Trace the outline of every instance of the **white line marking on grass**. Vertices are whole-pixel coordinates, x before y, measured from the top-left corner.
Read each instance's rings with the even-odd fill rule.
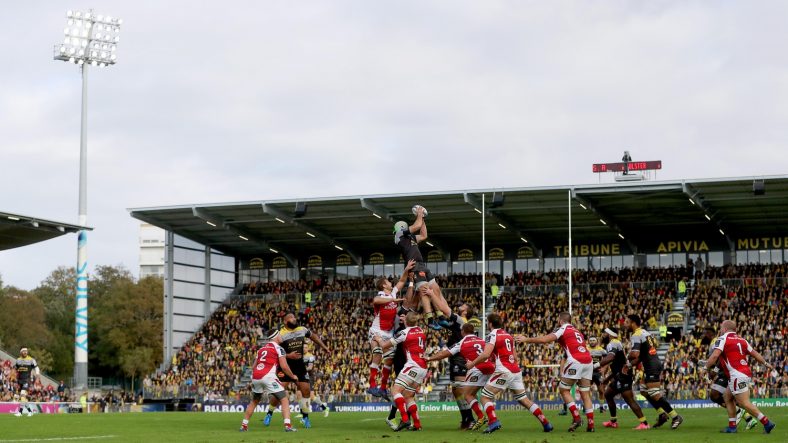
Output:
[[[4,440],[0,440],[0,443],[15,442],[34,442],[57,441],[82,440],[99,439],[106,439],[115,438],[117,435],[104,435],[100,436],[94,436],[72,437],[60,437],[50,438],[28,439],[20,439]]]

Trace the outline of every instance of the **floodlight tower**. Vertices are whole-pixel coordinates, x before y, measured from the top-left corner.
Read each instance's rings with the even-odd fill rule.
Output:
[[[81,123],[80,142],[79,193],[79,226],[87,227],[87,81],[88,67],[107,67],[115,64],[117,59],[116,52],[122,20],[112,16],[96,15],[91,9],[85,12],[68,10],[66,14],[67,26],[64,30],[64,38],[62,43],[54,47],[54,59],[69,62],[80,67],[82,78]],[[78,255],[76,289],[76,308],[74,380],[73,387],[79,389],[87,388],[88,366],[88,300],[87,243],[87,230],[81,230],[78,235]]]

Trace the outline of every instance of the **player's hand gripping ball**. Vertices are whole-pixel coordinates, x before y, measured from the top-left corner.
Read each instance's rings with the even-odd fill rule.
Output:
[[[423,217],[427,218],[428,212],[425,208],[417,204],[412,207],[412,213],[416,216],[419,208],[423,208]]]

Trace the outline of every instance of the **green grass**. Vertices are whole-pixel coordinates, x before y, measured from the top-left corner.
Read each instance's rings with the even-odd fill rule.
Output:
[[[499,415],[504,427],[492,435],[464,432],[454,429],[460,419],[457,412],[425,412],[421,414],[424,430],[419,433],[405,432],[395,433],[389,430],[384,422],[386,413],[333,413],[326,419],[320,413],[313,414],[313,428],[306,430],[294,419],[299,432],[286,435],[282,430],[282,417],[277,412],[271,427],[265,428],[261,423],[262,413],[253,415],[248,433],[239,433],[238,428],[242,417],[240,413],[142,413],[71,415],[37,415],[33,417],[17,417],[7,414],[0,416],[0,443],[12,441],[58,441],[53,439],[71,438],[65,441],[80,441],[86,437],[107,436],[103,438],[84,440],[90,442],[256,442],[323,442],[378,441],[385,439],[392,443],[416,441],[453,443],[493,441],[508,442],[582,442],[591,441],[608,443],[612,441],[673,442],[718,442],[765,441],[788,442],[788,408],[773,408],[763,410],[778,425],[771,435],[764,436],[760,424],[751,431],[744,431],[743,424],[738,435],[721,435],[718,431],[726,425],[726,414],[720,409],[696,409],[683,411],[685,422],[676,432],[668,428],[645,431],[636,431],[629,429],[637,424],[629,410],[619,413],[622,428],[615,430],[601,428],[601,422],[607,420],[609,414],[597,415],[599,429],[593,434],[582,432],[571,434],[565,432],[570,420],[550,410],[548,417],[557,429],[552,434],[544,434],[535,418],[526,411],[503,411]],[[648,408],[647,416],[653,420],[654,411]]]

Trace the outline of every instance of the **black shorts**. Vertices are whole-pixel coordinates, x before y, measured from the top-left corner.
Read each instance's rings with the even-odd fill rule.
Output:
[[[17,381],[18,389],[21,390],[29,390],[30,388],[30,384],[29,380],[19,380]]]
[[[593,371],[592,378],[592,383],[598,386],[599,385],[601,385],[602,380],[602,376],[600,371]]]
[[[611,382],[609,385],[611,389],[615,392],[619,394],[626,391],[632,391],[633,379],[630,374],[618,374],[613,377]]]
[[[455,377],[465,377],[467,373],[466,364],[465,358],[460,355],[455,355],[449,358],[450,370],[450,376],[453,381]]]
[[[420,262],[415,265],[413,271],[415,276],[414,281],[416,286],[420,286],[420,282],[428,282],[433,281],[434,277],[431,271],[427,268],[426,263]]]
[[[305,363],[304,363],[303,359],[295,359],[297,360],[286,359],[288,365],[290,369],[298,378],[298,382],[308,382],[310,381],[308,372],[307,372]],[[280,368],[280,370],[277,374],[278,378],[283,382],[297,382],[283,373]]]
[[[729,384],[729,378],[724,372],[720,371],[714,379],[713,384],[718,385],[727,389],[727,388]]]
[[[645,370],[643,376],[642,383],[653,383],[661,381],[661,369],[659,370]]]
[[[407,361],[406,355],[402,345],[397,345],[393,360],[393,370],[395,374],[399,375],[405,365]]]

